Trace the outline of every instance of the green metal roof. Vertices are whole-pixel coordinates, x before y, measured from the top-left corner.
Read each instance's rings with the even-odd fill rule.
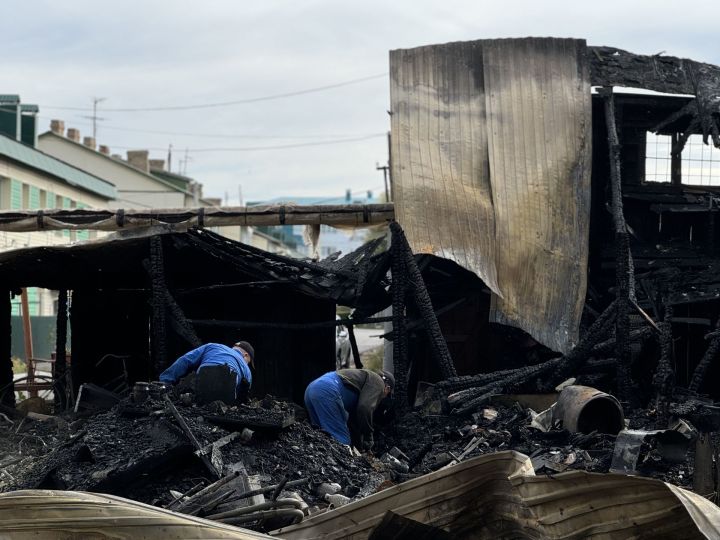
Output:
[[[187,177],[166,171],[152,170],[151,169],[150,174],[160,178],[170,183],[177,188],[187,192],[189,184],[193,179]]]
[[[19,95],[11,94],[0,94],[0,103],[9,104],[16,104],[20,103],[20,97]]]
[[[5,136],[0,135],[0,156],[5,156],[26,166],[56,177],[70,185],[93,193],[107,199],[116,199],[116,189],[113,184],[87,173],[36,149]]]

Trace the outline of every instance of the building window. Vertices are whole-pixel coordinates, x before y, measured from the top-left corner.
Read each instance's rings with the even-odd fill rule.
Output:
[[[23,208],[23,186],[21,182],[12,178],[11,180],[10,208],[14,210],[18,210]]]
[[[40,313],[40,297],[38,288],[34,287],[27,287],[27,291],[29,314],[31,316],[38,316]],[[21,298],[18,294],[11,302],[12,314],[14,316],[22,316],[21,302]]]
[[[645,181],[650,182],[670,183],[673,179],[673,167],[675,166],[675,173],[679,178],[680,183],[685,185],[704,186],[720,186],[720,150],[711,145],[705,145],[702,141],[702,135],[691,135],[680,155],[676,156],[674,164],[672,153],[673,137],[668,135],[656,135],[648,132],[646,147],[645,172]]]
[[[38,187],[30,185],[28,188],[28,209],[34,210],[41,208],[40,199],[40,190]]]

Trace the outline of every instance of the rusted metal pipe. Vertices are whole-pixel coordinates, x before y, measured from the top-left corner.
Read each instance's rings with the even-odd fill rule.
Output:
[[[613,435],[619,433],[624,428],[624,414],[620,402],[613,396],[591,387],[576,385],[571,385],[562,390],[553,409],[553,424],[560,422],[563,428],[571,432],[589,433],[596,431]]]

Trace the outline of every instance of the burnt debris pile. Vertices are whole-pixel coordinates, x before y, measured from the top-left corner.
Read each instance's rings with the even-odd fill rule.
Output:
[[[4,417],[0,448],[0,491],[40,488],[87,491],[114,494],[185,513],[218,519],[229,523],[260,524],[260,514],[238,510],[263,505],[257,512],[275,511],[291,521],[303,516],[296,511],[319,505],[338,504],[372,493],[385,479],[382,466],[371,462],[295,416],[295,406],[268,397],[250,404],[230,407],[219,401],[200,406],[168,395],[149,398],[138,404],[128,397],[108,410],[73,417],[47,416],[35,413],[19,418]]]

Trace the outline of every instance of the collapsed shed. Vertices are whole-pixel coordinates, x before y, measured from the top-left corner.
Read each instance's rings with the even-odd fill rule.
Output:
[[[383,279],[384,258],[372,256],[373,244],[342,259],[321,264],[278,256],[225,238],[206,230],[191,230],[180,233],[152,230],[146,232],[123,234],[77,245],[29,248],[0,253],[0,278],[5,288],[0,341],[5,359],[10,357],[10,297],[27,285],[59,290],[56,358],[52,369],[59,395],[75,395],[80,384],[91,382],[110,389],[130,385],[139,380],[152,380],[180,355],[204,342],[232,343],[242,338],[254,343],[259,352],[252,392],[260,396],[269,393],[301,401],[305,386],[318,375],[335,368],[335,310],[338,303],[355,307],[362,313],[364,307],[387,303]],[[0,381],[6,405],[14,399],[9,361],[3,365]],[[70,343],[66,343],[68,322],[72,328]],[[72,349],[72,360],[64,358],[66,348]]]

